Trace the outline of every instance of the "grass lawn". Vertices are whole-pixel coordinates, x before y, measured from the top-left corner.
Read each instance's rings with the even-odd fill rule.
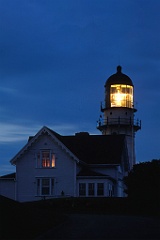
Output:
[[[59,213],[52,208],[45,207],[45,205],[43,204],[29,203],[30,204],[19,203],[0,196],[0,239],[32,239],[56,225],[64,221],[66,217],[66,215]]]
[[[126,215],[130,216],[133,215],[137,216],[152,215],[158,219],[159,217],[158,208],[148,208],[135,205],[135,206],[129,202],[127,198],[63,198],[57,199],[43,200],[35,202],[23,203],[19,203],[1,196],[0,197],[0,239],[33,239],[42,234],[48,230],[61,223],[68,219],[68,214],[73,213],[84,214],[82,213],[94,214],[119,215]]]

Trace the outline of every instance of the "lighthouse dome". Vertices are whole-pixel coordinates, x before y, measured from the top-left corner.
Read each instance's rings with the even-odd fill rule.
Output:
[[[122,70],[121,66],[118,66],[117,69],[117,73],[114,74],[109,77],[106,82],[105,87],[105,104],[106,108],[115,107],[122,107],[133,108],[133,89],[134,87],[131,79],[126,75],[122,73],[121,68]]]
[[[122,68],[121,66],[117,66],[117,73],[114,74],[109,77],[106,82],[105,87],[108,87],[113,84],[122,84],[129,85],[133,86],[132,80],[126,75],[122,73]]]

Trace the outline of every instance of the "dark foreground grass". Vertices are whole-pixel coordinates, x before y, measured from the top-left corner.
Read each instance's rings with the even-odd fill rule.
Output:
[[[56,225],[64,221],[66,217],[67,216],[63,214],[56,211],[52,208],[45,207],[45,205],[41,204],[32,203],[28,204],[24,204],[20,203],[7,199],[3,197],[0,197],[0,239],[32,239],[51,228]]]
[[[150,205],[144,203],[140,204],[133,204],[133,202],[126,198],[65,198],[65,197],[58,199],[43,200],[35,202],[23,203],[19,203],[6,198],[1,196],[0,199],[0,239],[33,239],[50,229],[59,224],[63,222],[67,219],[68,214],[73,213],[101,214],[128,215],[137,215],[142,216],[146,215],[154,217],[159,218],[159,208],[155,208],[155,204]]]

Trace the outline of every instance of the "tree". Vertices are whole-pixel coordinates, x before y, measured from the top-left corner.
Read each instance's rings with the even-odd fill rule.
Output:
[[[128,195],[129,199],[131,199],[133,204],[133,201],[135,205],[138,204],[140,208],[145,206],[149,208],[159,209],[160,199],[160,159],[155,161],[155,159],[149,162],[144,162],[134,165],[132,170],[129,172],[128,176],[124,177],[124,182],[126,186],[126,190],[125,191]]]

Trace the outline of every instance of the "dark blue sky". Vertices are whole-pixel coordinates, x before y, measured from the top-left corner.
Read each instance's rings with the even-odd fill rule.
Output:
[[[120,63],[123,72],[131,78],[135,87],[135,102],[138,109],[136,117],[142,120],[142,130],[136,134],[136,150],[137,162],[151,160],[155,158],[160,158],[160,43],[160,16],[159,12],[160,6],[160,0],[40,0],[0,0],[0,157],[0,175],[15,171],[8,161],[26,144],[29,135],[34,135],[44,124],[63,135],[70,135],[80,131],[87,131],[93,134],[101,134],[95,127],[100,113],[100,102],[104,100],[104,85],[107,78],[116,72],[116,68]]]

